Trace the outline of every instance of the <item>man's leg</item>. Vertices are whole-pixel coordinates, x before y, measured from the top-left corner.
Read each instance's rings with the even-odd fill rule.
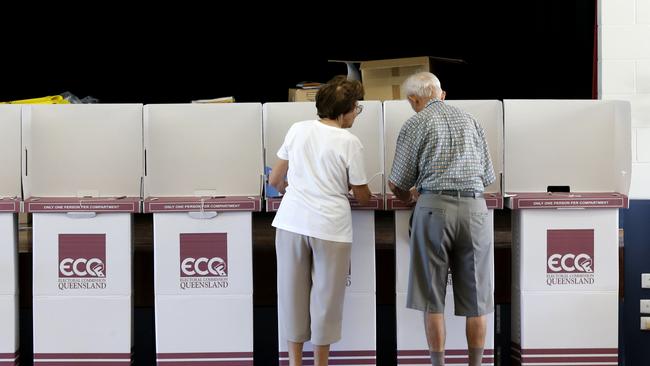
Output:
[[[481,366],[485,342],[487,321],[486,315],[475,317],[466,317],[466,335],[468,344],[469,360],[469,366]]]
[[[493,272],[492,233],[490,215],[484,199],[462,198],[460,212],[461,229],[454,247],[451,266],[455,300],[455,314],[459,316],[466,316],[466,333],[470,366],[480,366],[485,343],[487,320],[486,314],[492,313],[494,308],[493,301],[493,286],[492,282]]]
[[[444,314],[442,313],[434,313],[424,312],[424,321],[426,337],[430,352],[432,364],[434,366],[444,366],[444,356],[445,340],[446,336]]]

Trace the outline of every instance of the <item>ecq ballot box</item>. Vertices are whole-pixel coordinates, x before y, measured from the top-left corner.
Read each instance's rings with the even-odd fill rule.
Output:
[[[21,196],[21,157],[20,153],[21,135],[21,105],[0,105],[0,247],[0,325],[0,365],[12,366],[17,365],[19,347],[18,332],[18,296],[17,263],[18,248],[17,215],[20,210]]]
[[[396,279],[397,345],[397,356],[399,365],[419,365],[430,361],[429,350],[426,339],[422,312],[406,308],[406,300],[410,262],[409,228],[412,207],[403,203],[391,194],[386,194],[387,209],[395,211],[396,269]],[[494,209],[500,209],[504,206],[500,187],[503,168],[503,140],[502,135],[503,125],[502,102],[493,100],[444,101],[469,113],[481,124],[484,129],[488,143],[497,181],[485,189],[484,197],[489,210],[488,223],[493,236]],[[465,331],[465,317],[455,316],[454,311],[452,277],[449,273],[445,301],[446,344],[445,353],[445,363],[468,363],[468,355]],[[386,178],[390,176],[399,132],[405,121],[415,114],[406,100],[384,102],[384,119],[386,142]],[[494,364],[494,315],[488,313],[487,332],[483,364],[490,365]]]
[[[156,341],[157,365],[253,365],[252,211],[260,211],[263,167],[262,148],[262,106],[258,103],[238,103],[234,104],[145,105],[145,144],[146,166],[144,211],[154,215],[154,254]]]
[[[362,101],[364,111],[358,115],[350,132],[356,135],[364,146],[364,162],[371,192],[373,196],[368,204],[363,206],[351,198],[353,237],[350,271],[346,280],[347,287],[344,302],[342,339],[331,346],[330,363],[339,365],[376,364],[376,326],[374,210],[383,209],[383,136],[381,106],[380,102]],[[310,102],[292,102],[288,103],[265,103],[264,108],[265,163],[268,171],[277,160],[276,154],[283,142],[286,134],[293,123],[306,120],[317,120],[315,104]],[[281,203],[281,197],[270,187],[266,191],[267,211],[276,211]],[[280,324],[279,333],[280,365],[289,365],[286,340],[283,336]],[[313,349],[311,343],[306,343],[303,354],[305,362],[313,362]]]
[[[46,365],[95,364],[130,365],[132,344],[132,214],[140,211],[140,195],[143,169],[142,144],[142,105],[136,104],[92,105],[39,105],[23,106],[22,124],[23,182],[25,197],[24,210],[33,214],[33,297],[34,363]]]
[[[505,118],[505,191],[508,197],[506,203],[512,210],[512,362],[516,365],[552,365],[581,364],[618,365],[618,210],[628,206],[631,161],[630,136],[631,130],[630,107],[628,102],[589,100],[505,100],[504,104]]]

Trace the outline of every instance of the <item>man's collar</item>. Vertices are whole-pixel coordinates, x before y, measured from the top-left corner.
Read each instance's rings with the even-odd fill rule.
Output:
[[[432,98],[434,99],[429,100],[425,106],[425,108],[430,106],[432,104],[438,102],[442,102],[442,100],[437,98]]]

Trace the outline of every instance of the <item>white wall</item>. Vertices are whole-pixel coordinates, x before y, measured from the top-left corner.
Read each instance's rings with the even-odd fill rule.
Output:
[[[604,99],[630,100],[632,109],[632,181],[629,196],[634,199],[650,198],[650,0],[599,0],[598,8],[599,52],[598,58],[599,74],[599,97]]]

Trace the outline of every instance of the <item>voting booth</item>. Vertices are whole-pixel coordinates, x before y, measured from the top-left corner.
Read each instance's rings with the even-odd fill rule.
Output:
[[[583,363],[618,366],[618,221],[619,209],[628,207],[631,161],[631,127],[630,106],[628,102],[594,100],[505,100],[504,104],[505,116],[505,191],[508,195],[507,204],[512,210],[513,249],[512,254],[512,360],[514,365],[559,365]]]
[[[154,253],[156,348],[158,365],[253,365],[252,211],[260,211],[263,168],[262,139],[262,106],[258,103],[238,103],[234,104],[208,104],[146,105],[144,112],[146,171],[144,211],[154,215]]]
[[[360,101],[364,108],[362,113],[357,116],[350,132],[359,138],[364,147],[364,161],[370,189],[373,194],[369,203],[362,206],[351,197],[353,236],[350,271],[347,277],[343,317],[342,339],[331,346],[330,363],[338,365],[352,365],[359,364],[372,365],[376,364],[376,327],[374,210],[383,210],[383,139],[381,103],[376,101]],[[317,120],[315,102],[290,102],[288,103],[264,103],[264,138],[266,170],[268,174],[278,158],[276,154],[283,142],[287,132],[294,123],[306,120]],[[282,197],[271,187],[267,185],[266,194],[267,211],[277,211]],[[280,324],[279,335],[280,365],[289,365],[287,342],[282,333],[282,328]],[[309,343],[305,343],[303,355],[305,364],[313,361],[313,346]]]
[[[23,106],[22,127],[23,180],[26,212],[33,213],[33,302],[34,364],[67,365],[72,363],[126,365],[131,364],[132,332],[132,214],[140,211],[140,195],[142,176],[142,104],[115,104],[111,105],[37,105]]]
[[[0,365],[17,365],[19,344],[18,335],[18,296],[17,263],[18,249],[17,214],[20,210],[21,192],[21,154],[21,107],[17,105],[0,105],[0,158],[0,315]]]
[[[396,267],[396,286],[397,298],[396,302],[397,324],[397,362],[401,365],[418,365],[430,363],[429,350],[426,339],[422,312],[406,308],[406,299],[410,264],[409,223],[413,206],[406,205],[387,190],[386,199],[387,210],[395,210]],[[503,209],[503,198],[501,192],[501,173],[503,169],[503,120],[502,105],[501,101],[485,100],[458,100],[444,102],[470,113],[484,128],[497,181],[485,188],[484,196],[489,210],[488,220],[493,239],[494,209]],[[468,355],[465,331],[465,317],[454,316],[454,308],[452,278],[449,273],[445,302],[446,341],[445,354],[445,363],[468,363]],[[407,100],[384,101],[385,153],[386,187],[391,171],[399,132],[405,121],[415,114]],[[487,314],[487,332],[483,365],[494,365],[494,314]]]

